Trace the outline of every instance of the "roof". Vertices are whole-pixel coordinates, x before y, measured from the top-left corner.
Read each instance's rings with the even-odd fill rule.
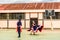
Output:
[[[0,10],[27,10],[25,9],[30,10],[33,9],[31,10],[38,9],[36,10],[41,9],[60,9],[60,2],[56,3],[58,2],[53,2],[55,3],[26,3],[14,4],[0,4]]]

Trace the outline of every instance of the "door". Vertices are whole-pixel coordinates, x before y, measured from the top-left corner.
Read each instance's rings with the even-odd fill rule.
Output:
[[[32,26],[32,21],[34,21],[37,26],[38,24],[38,18],[30,18],[30,29]]]

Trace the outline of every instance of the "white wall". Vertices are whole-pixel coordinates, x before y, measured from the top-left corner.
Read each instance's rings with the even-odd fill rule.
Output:
[[[38,13],[37,12],[35,13],[35,12],[31,12],[30,14],[28,13],[25,14],[26,17],[26,28],[29,28],[30,27],[30,20],[29,20],[30,18],[38,18],[38,23],[39,25],[42,25],[42,20],[39,19],[43,19],[43,15],[42,12]],[[31,17],[29,18],[29,16]],[[28,19],[28,20],[27,20]]]
[[[30,13],[30,18],[37,18],[37,16],[38,18],[37,13],[32,13],[34,12]]]
[[[42,26],[42,20],[38,20],[38,24]]]
[[[53,24],[53,28],[60,28],[60,20],[53,20],[52,23]],[[16,26],[17,20],[10,20],[9,23],[9,28],[16,28]],[[50,20],[44,20],[44,28],[51,28],[51,24]],[[0,27],[7,27],[7,21],[0,21]],[[30,20],[26,20],[26,28],[29,28],[30,26]],[[42,25],[42,20],[38,20],[38,24]],[[24,20],[22,20],[22,28],[24,28]]]
[[[7,28],[7,20],[0,20],[0,27],[3,28]]]
[[[38,19],[43,19],[43,13],[41,13],[43,12],[39,13],[39,15]]]
[[[24,18],[28,20],[26,20],[26,28],[29,28],[30,26],[30,20],[28,19],[32,18],[37,18],[38,17],[38,24],[42,25],[42,20],[40,19],[43,19],[43,14],[41,13],[39,13],[39,18],[37,15],[37,13],[33,13],[33,11],[30,16],[30,18],[29,17],[29,13],[26,13],[25,15],[26,17]],[[16,28],[18,26],[16,24],[18,20],[9,20],[9,28]],[[56,19],[52,21],[53,27],[54,28],[60,28],[60,19],[58,20]],[[44,20],[44,28],[51,28],[51,21],[49,20]],[[3,27],[7,28],[7,20],[0,20],[0,27],[3,28]],[[22,20],[22,28],[24,28],[25,26],[24,20]]]
[[[52,23],[52,27],[55,28],[60,28],[60,20],[53,20]],[[51,28],[51,21],[49,20],[44,20],[44,28]]]
[[[16,24],[18,20],[9,20],[9,28],[16,28]],[[52,21],[53,25],[53,28],[60,28],[60,20],[54,20]],[[44,28],[51,28],[51,24],[50,20],[44,20]],[[7,28],[7,21],[5,20],[0,20],[0,27],[2,28],[4,28],[2,27]],[[30,26],[30,20],[26,20],[26,28],[29,28]],[[38,24],[42,25],[42,20],[40,20],[39,19]],[[24,28],[24,20],[22,20],[22,28]]]
[[[53,27],[56,28],[60,28],[60,20],[53,20],[52,23],[53,23]]]
[[[30,20],[26,20],[26,28],[30,28]]]
[[[17,26],[17,24],[16,24],[18,20],[9,20],[9,28],[16,28]]]
[[[17,26],[17,21],[19,20],[9,20],[9,28],[16,28]],[[24,28],[24,20],[20,20],[22,21],[22,28]]]
[[[50,20],[44,20],[44,28],[51,28],[51,24]]]
[[[31,19],[29,17],[29,13],[26,13],[25,15],[25,19]]]

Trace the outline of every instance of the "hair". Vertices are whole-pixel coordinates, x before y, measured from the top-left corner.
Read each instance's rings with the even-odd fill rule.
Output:
[[[21,19],[18,20],[21,21]]]

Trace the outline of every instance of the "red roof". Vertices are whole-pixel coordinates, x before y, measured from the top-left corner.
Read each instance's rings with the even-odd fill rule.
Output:
[[[1,4],[0,6],[0,10],[23,10],[27,9],[27,10],[31,9],[35,10],[33,9],[60,9],[60,3],[22,3],[18,4]]]

